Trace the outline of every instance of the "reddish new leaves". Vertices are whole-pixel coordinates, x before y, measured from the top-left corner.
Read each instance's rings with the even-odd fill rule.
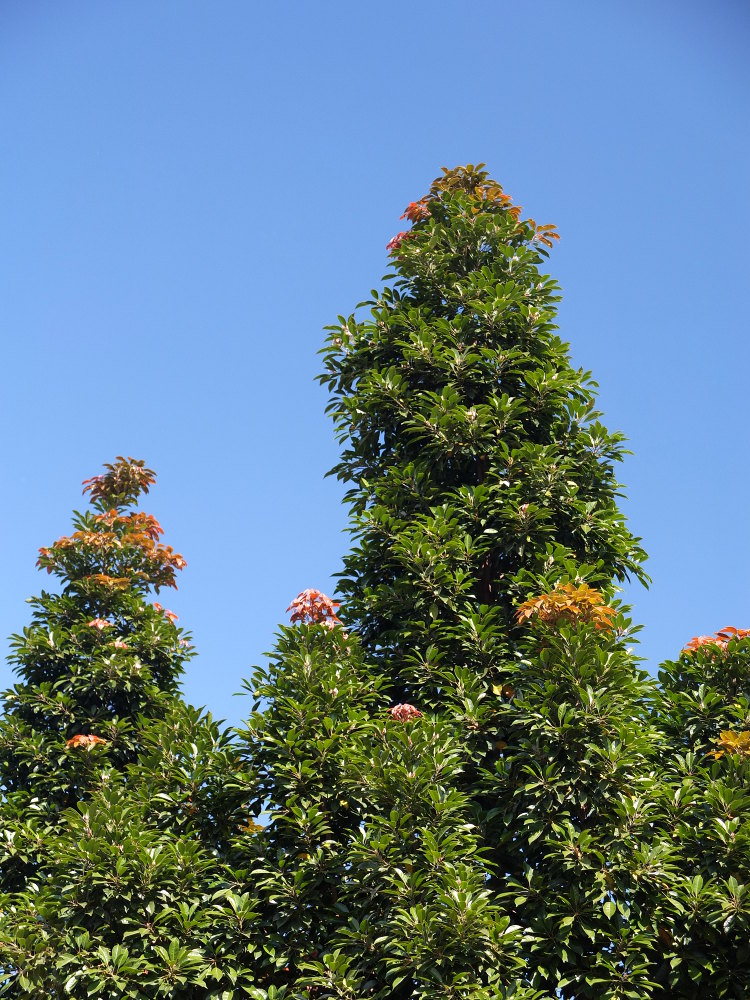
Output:
[[[397,253],[405,240],[413,237],[414,233],[411,231],[402,231],[397,234],[387,243],[386,248],[390,254]]]
[[[504,192],[502,186],[490,178],[482,163],[475,165],[471,164],[451,170],[443,168],[442,176],[436,179],[431,186],[429,194],[416,201],[410,202],[401,216],[417,226],[432,216],[430,204],[458,196],[463,199],[466,212],[471,216],[490,213],[497,213],[512,219],[512,228],[522,241],[551,248],[560,237],[553,224],[539,225],[532,219],[521,220],[521,207],[513,204],[511,197]],[[387,250],[393,257],[399,257],[405,241],[416,235],[416,230],[398,232],[387,244]]]
[[[340,606],[339,602],[335,602],[318,590],[308,588],[302,592],[291,603],[287,610],[292,612],[291,623],[305,622],[322,624],[330,629],[341,622],[335,612]]]
[[[403,219],[405,218],[414,223],[425,220],[430,217],[430,212],[427,206],[428,199],[425,197],[418,201],[409,203],[409,204],[400,218]]]
[[[150,485],[154,483],[156,477],[154,471],[145,467],[145,461],[117,456],[115,463],[106,463],[104,467],[107,471],[102,474],[83,481],[84,493],[89,492],[93,501],[99,501],[113,506],[134,502],[141,493],[148,493]]]
[[[401,703],[389,708],[388,712],[394,720],[404,723],[423,717],[423,713],[411,704],[405,703]]]
[[[90,751],[96,744],[106,744],[106,740],[95,735],[89,734],[77,734],[66,741],[66,748],[84,748]]]
[[[693,637],[684,647],[683,653],[691,653],[703,647],[708,647],[721,652],[725,651],[729,642],[735,640],[747,638],[750,634],[750,629],[739,629],[732,626],[727,626],[722,629],[712,636],[705,635]]]
[[[539,225],[532,219],[521,220],[521,207],[513,204],[511,197],[504,192],[501,185],[490,178],[482,163],[476,165],[470,164],[453,169],[442,168],[442,176],[433,181],[428,195],[409,204],[401,217],[417,225],[431,216],[430,203],[458,196],[463,198],[466,212],[473,216],[489,213],[497,213],[510,216],[516,233],[529,243],[536,243],[551,248],[560,237],[554,225]],[[414,232],[403,232],[397,234],[387,245],[388,251],[396,256],[404,240],[412,236]]]
[[[429,199],[426,196],[418,201],[409,203],[409,204],[400,218],[402,219],[406,218],[413,223],[417,223],[426,220],[431,214],[427,205]],[[397,255],[403,243],[414,236],[414,230],[398,232],[387,244],[386,248],[389,253]]]

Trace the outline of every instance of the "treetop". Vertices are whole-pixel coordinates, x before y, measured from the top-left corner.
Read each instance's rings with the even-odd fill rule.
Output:
[[[156,478],[155,472],[145,466],[145,461],[123,456],[117,456],[115,463],[104,463],[105,472],[83,481],[83,493],[89,493],[92,504],[98,503],[108,508],[134,505],[142,493],[148,493]]]

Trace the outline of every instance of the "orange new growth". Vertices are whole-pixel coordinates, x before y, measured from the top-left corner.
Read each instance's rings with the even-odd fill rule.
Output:
[[[616,614],[616,610],[605,603],[604,599],[599,592],[585,584],[564,583],[558,585],[551,591],[523,602],[517,610],[516,617],[518,624],[534,619],[548,625],[573,624],[594,624],[597,628],[612,630],[612,619]]]
[[[123,526],[128,532],[133,532],[136,536],[142,534],[148,536],[154,541],[158,541],[159,536],[165,534],[163,529],[154,515],[141,512],[135,512],[128,515],[122,515],[114,508],[103,514],[99,514],[94,517],[95,522],[111,527],[118,525]]]
[[[750,758],[750,731],[743,731],[738,733],[729,730],[721,732],[720,737],[716,742],[720,749],[715,751],[711,751],[710,755],[719,760],[724,754],[735,755],[741,758]]]
[[[554,245],[552,241],[559,241],[560,237],[554,224],[542,225],[538,225],[531,219],[526,222],[536,230],[531,242],[538,242],[543,244],[550,248]]]
[[[418,201],[409,203],[409,204],[400,218],[403,219],[405,218],[414,223],[425,220],[430,217],[430,212],[427,203],[428,199],[425,197]]]
[[[86,578],[90,583],[111,589],[125,590],[136,580],[146,580],[158,587],[163,586],[176,587],[175,571],[185,569],[186,562],[183,556],[158,540],[163,531],[157,519],[152,515],[141,512],[122,515],[115,508],[94,517],[94,522],[101,530],[89,531],[80,530],[59,539],[50,547],[40,547],[37,565],[50,573],[57,572],[66,565],[67,554],[76,549],[81,556],[90,555],[98,561],[108,560],[119,568],[127,568],[132,576],[115,576],[101,572],[89,574]]]
[[[423,713],[411,704],[405,703],[401,703],[389,708],[388,712],[393,719],[402,723],[410,721],[423,717]]]
[[[322,624],[329,628],[333,628],[337,624],[341,623],[335,612],[340,606],[339,602],[332,601],[328,596],[317,590],[309,588],[299,594],[286,610],[292,612],[291,623],[304,622]]]
[[[712,636],[705,635],[693,637],[685,646],[682,652],[688,654],[693,652],[703,647],[713,648],[713,650],[722,652],[726,651],[729,642],[733,640],[738,640],[746,638],[750,635],[750,629],[741,629],[731,626],[727,626],[722,629]]]
[[[104,573],[96,573],[88,576],[87,579],[90,583],[94,583],[110,590],[126,590],[130,585],[130,579],[127,577],[113,577]]]
[[[470,164],[452,169],[442,168],[443,174],[432,183],[429,196],[437,200],[445,194],[451,195],[460,194],[469,196],[469,211],[475,215],[489,211],[507,212],[515,221],[518,231],[532,231],[530,241],[542,244],[550,249],[560,238],[554,225],[538,225],[533,219],[521,220],[521,206],[513,205],[511,197],[505,193],[501,185],[489,177],[482,162],[476,165]]]
[[[435,179],[431,185],[428,195],[409,203],[402,216],[415,225],[431,217],[430,203],[457,196],[464,197],[465,211],[473,216],[489,213],[507,214],[513,219],[513,229],[527,241],[551,248],[561,238],[553,224],[539,225],[532,219],[521,220],[521,207],[513,204],[512,197],[505,193],[501,185],[489,177],[482,162],[450,169],[443,167],[441,176]],[[413,230],[398,233],[386,244],[389,254],[399,257],[403,242],[416,234]]]
[[[89,492],[93,501],[101,501],[111,505],[135,500],[140,493],[148,493],[151,485],[155,482],[156,476],[152,469],[145,468],[145,461],[117,456],[115,463],[105,463],[106,473],[92,477],[83,481],[84,493]]]
[[[96,744],[106,744],[107,740],[92,734],[77,734],[66,741],[66,748],[84,748],[90,751]]]

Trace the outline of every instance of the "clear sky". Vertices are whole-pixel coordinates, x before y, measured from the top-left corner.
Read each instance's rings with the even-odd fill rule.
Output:
[[[621,468],[631,528],[644,539],[654,586],[626,592],[643,630],[641,650],[652,670],[694,634],[750,624],[748,370],[750,8],[744,0],[474,0],[255,3],[250,0],[4,0],[0,6],[0,311],[4,487],[0,499],[0,636],[22,629],[30,615],[25,600],[49,581],[34,570],[37,548],[68,532],[70,509],[83,505],[79,483],[119,453],[144,458],[160,475],[147,504],[188,563],[178,592],[163,600],[193,632],[199,652],[185,681],[186,697],[236,724],[248,703],[231,697],[267,648],[290,600],[308,585],[328,591],[348,543],[339,484],[323,476],[338,454],[317,375],[323,327],[367,297],[387,268],[386,245],[407,202],[421,196],[441,166],[483,161],[528,214],[563,234],[548,267],[564,288],[559,324],[577,362],[598,379],[605,425],[626,432],[634,454]],[[0,688],[11,683],[10,670],[0,665]]]

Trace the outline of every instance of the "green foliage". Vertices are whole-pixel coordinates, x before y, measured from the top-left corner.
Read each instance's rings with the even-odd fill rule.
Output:
[[[609,433],[599,422],[590,376],[571,367],[566,346],[555,334],[556,283],[540,269],[547,255],[550,228],[519,220],[520,211],[482,169],[469,167],[447,172],[433,183],[409,236],[394,249],[395,281],[372,295],[369,318],[343,317],[330,330],[322,379],[331,394],[330,410],[344,449],[334,474],[352,486],[347,495],[352,510],[355,547],[345,559],[341,585],[345,620],[356,626],[369,654],[384,663],[405,698],[413,689],[425,698],[425,677],[414,678],[407,659],[409,648],[423,653],[432,645],[456,663],[464,663],[462,618],[477,614],[497,637],[493,660],[509,656],[507,637],[517,604],[529,594],[528,574],[553,574],[563,557],[596,566],[595,580],[641,576],[643,553],[617,508],[614,463],[622,458],[622,435]]]
[[[657,738],[650,719],[655,693],[624,644],[632,631],[623,612],[612,606],[613,580],[642,577],[642,551],[618,511],[614,463],[622,457],[622,438],[601,426],[589,377],[570,366],[566,347],[554,334],[555,283],[539,270],[555,233],[526,219],[480,167],[448,172],[406,213],[414,228],[390,242],[396,280],[372,297],[369,318],[341,317],[323,354],[331,409],[344,449],[335,473],[348,484],[354,542],[341,578],[341,617],[314,617],[283,631],[271,665],[252,686],[265,705],[242,736],[247,760],[258,766],[264,805],[271,817],[263,836],[271,850],[252,870],[262,901],[262,921],[278,934],[275,985],[324,997],[542,996],[637,997],[652,989],[655,909],[643,875],[676,871],[670,852],[644,860],[642,849],[658,790]],[[565,621],[535,612],[519,617],[522,602],[545,594],[565,607]]]
[[[750,975],[750,827],[749,762],[742,748],[750,723],[750,645],[746,631],[726,627],[714,637],[699,637],[690,641],[677,660],[664,663],[660,675],[662,694],[657,719],[671,752],[663,771],[655,836],[678,847],[675,853],[676,876],[659,901],[666,915],[661,936],[660,996],[735,998],[746,997]]]
[[[172,937],[155,939],[146,974],[125,938],[145,906],[193,905],[196,878],[217,866],[207,847],[222,848],[235,832],[229,828],[239,793],[225,775],[237,758],[214,724],[180,705],[177,682],[192,649],[174,614],[147,599],[149,590],[172,585],[185,560],[159,540],[163,530],[153,516],[131,509],[155,479],[143,462],[121,458],[85,485],[94,510],[74,516],[74,532],[40,551],[39,565],[60,578],[62,590],[32,599],[32,623],[12,639],[12,660],[21,681],[4,695],[5,713],[0,721],[0,977],[10,995],[112,995],[129,976],[141,975],[162,985],[150,995],[167,995],[160,965],[171,962],[193,969],[193,957],[172,953]]]
[[[42,875],[31,892],[13,898],[6,919],[5,956],[22,973],[11,981],[12,995],[111,996],[161,998],[221,997],[253,985],[257,931],[256,903],[248,893],[239,892],[222,859],[248,819],[247,800],[254,792],[251,776],[241,770],[236,753],[226,734],[210,717],[176,703],[166,718],[144,729],[142,759],[121,774],[109,770],[102,775],[101,787],[75,809],[67,810],[48,844]]]
[[[235,734],[179,700],[178,677],[191,648],[170,613],[146,600],[149,590],[172,585],[185,560],[162,542],[159,522],[131,508],[155,477],[141,462],[119,459],[87,484],[94,511],[76,515],[73,534],[40,551],[40,565],[62,581],[62,592],[34,599],[32,624],[14,640],[13,659],[22,681],[8,694],[0,732],[2,794],[0,969],[8,996],[390,1000],[676,1000],[745,998],[750,985],[750,631],[732,628],[692,640],[654,683],[640,668],[631,643],[637,631],[615,595],[627,577],[645,580],[642,550],[619,510],[615,465],[623,456],[623,437],[601,425],[590,375],[574,369],[554,326],[558,287],[542,269],[558,234],[523,215],[481,164],[444,172],[403,214],[413,226],[387,244],[394,270],[364,308],[330,328],[322,377],[343,451],[334,473],[347,484],[353,542],[340,577],[341,604],[312,589],[300,594],[266,664],[245,685],[254,703],[246,726]]]
[[[358,639],[313,617],[283,631],[268,667],[257,674],[251,689],[265,711],[257,710],[240,737],[258,771],[259,788],[271,817],[258,841],[245,844],[247,864],[261,900],[261,918],[273,950],[255,967],[264,985],[290,988],[291,996],[458,997],[536,996],[513,986],[524,964],[515,945],[520,930],[490,897],[488,867],[473,824],[469,799],[457,788],[465,763],[463,733],[453,722],[387,708],[383,679],[364,662]]]
[[[89,482],[94,511],[74,515],[74,533],[40,550],[39,565],[62,580],[62,590],[32,599],[32,623],[11,639],[11,661],[22,681],[4,695],[5,712],[0,729],[0,778],[4,792],[11,798],[24,795],[33,788],[36,808],[51,815],[77,802],[104,763],[121,769],[137,758],[139,730],[147,719],[160,717],[176,694],[184,663],[192,654],[188,638],[175,624],[176,616],[145,600],[148,588],[174,584],[175,572],[185,561],[157,540],[163,531],[153,516],[127,510],[137,501],[137,484],[146,491],[155,476],[138,461],[121,459],[103,476]],[[101,742],[84,750],[69,741],[78,736],[97,736]],[[130,480],[129,490],[116,483],[107,490],[108,478]]]

